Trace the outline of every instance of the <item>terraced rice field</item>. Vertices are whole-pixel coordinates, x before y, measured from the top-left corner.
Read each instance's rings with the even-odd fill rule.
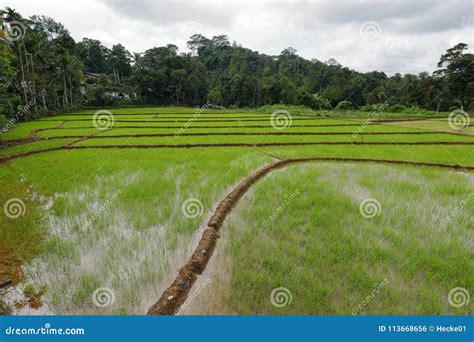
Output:
[[[13,284],[3,290],[3,302],[16,314],[331,314],[473,314],[473,299],[458,303],[474,293],[474,179],[473,126],[454,131],[445,119],[382,121],[348,118],[327,118],[290,115],[255,114],[247,112],[158,107],[113,109],[98,120],[94,109],[20,124],[3,136],[0,163],[1,200],[5,215],[0,215],[0,255],[3,259],[0,281],[12,280]],[[7,215],[7,202],[16,199],[20,212]]]

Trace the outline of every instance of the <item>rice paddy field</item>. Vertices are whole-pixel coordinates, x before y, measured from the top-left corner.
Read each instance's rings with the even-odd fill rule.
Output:
[[[325,118],[284,112],[271,114],[194,108],[156,107],[89,110],[21,123],[0,138],[0,200],[3,210],[0,216],[0,293],[2,314],[135,315],[153,314],[204,315],[337,315],[432,314],[473,315],[474,309],[474,126],[468,124],[458,129],[446,117],[389,120],[347,117]]]

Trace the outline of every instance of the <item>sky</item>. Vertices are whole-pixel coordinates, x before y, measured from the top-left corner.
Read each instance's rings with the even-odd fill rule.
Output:
[[[187,51],[186,43],[190,35],[198,33],[210,38],[215,35],[226,34],[233,41],[253,50],[276,56],[287,47],[294,47],[301,57],[323,61],[333,58],[343,65],[362,72],[377,70],[388,74],[430,72],[434,71],[440,56],[446,49],[460,42],[468,43],[470,52],[474,52],[474,0],[446,0],[442,1],[398,0],[307,1],[293,0],[281,1],[243,0],[239,1],[215,0],[176,1],[140,0],[0,0],[0,7],[10,6],[25,16],[37,14],[49,16],[65,25],[75,40],[79,41],[84,37],[99,39],[108,47],[121,42],[130,52],[142,52],[150,48],[171,43],[177,45],[181,51]]]

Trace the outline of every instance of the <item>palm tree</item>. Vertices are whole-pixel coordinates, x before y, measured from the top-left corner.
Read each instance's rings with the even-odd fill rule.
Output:
[[[142,55],[142,53],[134,52],[132,54],[132,60],[135,66],[137,63],[140,59]]]

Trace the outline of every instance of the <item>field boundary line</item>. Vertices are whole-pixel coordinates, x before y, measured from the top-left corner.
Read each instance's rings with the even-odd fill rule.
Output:
[[[290,136],[294,135],[319,136],[348,135],[353,135],[353,132],[213,132],[207,133],[182,133],[178,136]],[[474,136],[470,134],[444,131],[418,131],[412,132],[402,131],[400,132],[394,131],[392,132],[366,132],[358,134],[358,136],[371,135],[442,135],[444,134],[462,136]],[[31,141],[31,137],[18,139],[4,140],[2,143],[7,147],[38,141],[59,139],[78,138],[84,137],[86,135],[66,135],[64,136],[38,137]],[[105,136],[89,135],[89,138],[129,138],[152,137],[172,137],[177,135],[174,133],[146,133],[144,134],[125,134],[109,135]]]
[[[147,315],[175,315],[186,300],[189,293],[199,275],[203,273],[214,251],[218,239],[220,235],[219,231],[225,219],[245,193],[258,181],[271,172],[293,164],[313,162],[337,162],[360,163],[374,163],[432,167],[445,168],[459,170],[463,171],[474,170],[474,166],[463,166],[455,164],[412,161],[378,159],[368,158],[309,157],[303,158],[285,159],[268,164],[262,167],[250,175],[245,177],[237,186],[220,201],[209,221],[196,248],[188,262],[180,269],[178,274],[173,282],[162,294],[156,303],[149,308]]]
[[[474,145],[474,142],[442,142],[438,141],[434,142],[313,142],[263,143],[232,143],[210,144],[161,144],[149,145],[145,144],[141,145],[87,145],[83,146],[74,145],[87,139],[89,137],[86,136],[82,138],[60,146],[32,151],[24,152],[0,158],[0,164],[13,160],[37,154],[61,150],[88,149],[150,149],[154,148],[161,149],[169,148],[173,149],[184,148],[182,149],[197,148],[202,148],[237,147],[252,147],[250,148],[263,147],[292,146],[331,145],[351,145],[355,146],[364,145],[399,145],[420,146],[439,145],[443,146],[454,145]],[[93,134],[98,134],[102,132],[98,132]]]
[[[192,129],[223,128],[272,128],[272,125],[250,125],[228,126],[223,125],[219,126],[193,126]],[[127,128],[132,129],[139,128],[161,128],[178,129],[183,127],[179,125],[169,126],[158,126],[160,125],[146,126],[145,125],[137,126],[116,125],[110,129],[118,129]],[[300,128],[307,127],[313,128],[314,127],[356,127],[361,126],[362,123],[358,124],[354,124],[332,124],[320,125],[322,124],[314,125],[291,125],[292,128],[296,127]],[[46,130],[63,129],[67,130],[70,129],[91,129],[96,128],[93,126],[71,126],[62,128],[56,127],[52,127],[40,129],[42,131]],[[157,121],[143,121],[143,123],[152,123]],[[382,125],[377,123],[372,123],[368,125]]]
[[[269,118],[255,119],[240,119],[237,118],[233,119],[220,119],[200,120],[196,120],[192,123],[205,123],[210,122],[208,123],[221,122],[265,122],[269,121]],[[171,122],[182,123],[186,123],[190,120],[134,120],[118,119],[114,122],[138,122],[161,123],[166,123]],[[70,119],[66,120],[61,120],[68,122],[80,122],[89,121],[92,119]],[[320,119],[308,118],[293,118],[292,121],[307,121],[318,120]],[[59,120],[54,119],[44,119],[37,121],[44,122],[55,122]],[[336,120],[339,121],[346,121],[344,120]]]

